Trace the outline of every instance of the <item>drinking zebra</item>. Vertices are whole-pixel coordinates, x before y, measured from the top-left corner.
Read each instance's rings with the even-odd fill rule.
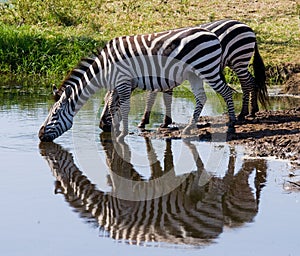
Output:
[[[221,74],[221,46],[219,40],[215,34],[200,27],[188,27],[151,34],[119,37],[108,42],[98,54],[82,60],[77,67],[72,70],[59,89],[55,93],[57,101],[50,110],[49,114],[39,131],[39,137],[41,141],[52,141],[72,127],[73,118],[91,95],[101,88],[118,91],[120,102],[120,109],[123,125],[123,129],[118,139],[123,139],[128,133],[128,115],[130,108],[130,99],[131,91],[136,88],[153,91],[164,91],[169,90],[179,85],[184,81],[189,79],[196,100],[200,102],[203,94],[201,85],[203,79],[214,89],[221,94],[227,105],[229,116],[229,131],[234,133],[234,124],[236,120],[232,98],[232,90],[223,80]],[[202,105],[198,103],[193,114],[191,125],[197,121],[201,111]]]
[[[265,67],[262,59],[259,53],[255,34],[249,26],[236,20],[220,20],[205,24],[199,26],[214,33],[219,38],[222,49],[221,72],[226,66],[230,67],[237,75],[240,81],[243,94],[243,98],[242,109],[238,117],[239,120],[244,120],[247,115],[249,115],[249,97],[251,107],[250,112],[251,116],[255,116],[255,113],[259,110],[257,102],[257,97],[264,108],[268,101],[267,88],[265,82],[266,78],[265,73]],[[100,122],[99,127],[105,131],[111,131],[112,117],[118,109],[119,99],[117,91],[107,92],[105,103]],[[157,92],[148,92],[145,111],[141,121],[138,127],[143,129],[149,122],[150,115],[157,93]],[[172,123],[171,112],[172,94],[172,90],[169,90],[163,93],[163,98],[166,110],[164,120],[161,127],[166,127]],[[253,55],[253,62],[254,78],[247,68]],[[205,103],[206,99],[205,94],[203,93],[201,102],[196,99],[196,105]],[[197,108],[202,110],[202,105]],[[203,86],[202,85],[199,81],[199,86]]]
[[[143,178],[131,163],[129,158],[125,160],[117,150],[119,146],[130,151],[128,145],[114,144],[109,134],[102,133],[100,139],[105,152],[109,171],[108,182],[112,187],[112,192],[104,192],[99,189],[89,179],[75,164],[72,154],[65,150],[56,143],[40,143],[40,149],[41,153],[47,161],[56,180],[55,185],[55,193],[63,194],[67,203],[79,213],[82,218],[86,219],[89,223],[94,222],[104,236],[134,244],[142,244],[148,242],[162,242],[175,244],[208,245],[223,232],[223,227],[238,227],[244,223],[251,222],[257,213],[260,193],[261,189],[265,182],[266,160],[257,160],[245,159],[241,168],[235,175],[235,160],[236,154],[232,153],[229,159],[227,172],[224,177],[212,177],[205,185],[199,185],[201,176],[205,171],[204,166],[196,149],[192,143],[187,144],[195,158],[197,170],[180,176],[174,174],[171,140],[167,140],[164,155],[164,165],[159,161],[160,157],[155,157],[154,150],[150,140],[146,140],[147,154],[151,162],[151,176],[147,181]],[[143,199],[144,192],[155,194],[161,186],[163,190],[169,184],[158,184],[159,177],[170,173],[172,177],[169,183],[180,181],[177,187],[168,193],[148,200]],[[122,186],[123,180],[133,181],[141,181],[142,186]],[[141,200],[126,200],[117,196],[132,193]],[[256,169],[255,181],[248,179]],[[250,182],[254,183],[256,194],[251,189]]]

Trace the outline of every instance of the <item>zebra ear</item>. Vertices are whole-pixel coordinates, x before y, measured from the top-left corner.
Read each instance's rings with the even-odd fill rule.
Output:
[[[52,87],[52,91],[54,96],[58,93],[58,89],[57,88],[53,83]]]
[[[55,85],[53,85],[52,88],[53,96],[56,103],[60,98],[61,94],[60,96],[59,91]]]

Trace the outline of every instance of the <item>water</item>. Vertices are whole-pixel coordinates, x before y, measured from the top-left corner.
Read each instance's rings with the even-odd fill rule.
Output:
[[[0,255],[119,255],[120,251],[128,255],[298,255],[300,248],[298,237],[300,225],[298,219],[300,211],[300,192],[285,190],[287,180],[298,181],[300,170],[293,169],[288,162],[271,159],[252,159],[245,156],[243,147],[231,147],[225,143],[210,143],[178,140],[170,141],[156,139],[147,140],[139,136],[136,127],[143,110],[141,95],[133,97],[130,129],[134,134],[127,137],[124,144],[115,146],[107,135],[99,133],[97,116],[101,93],[88,102],[75,119],[74,127],[53,143],[40,144],[37,135],[39,127],[44,120],[52,102],[45,97],[3,94],[0,105],[0,136],[1,186]],[[189,99],[176,98],[173,105],[174,119],[178,122],[187,122],[193,109],[193,104]],[[223,113],[222,102],[217,104],[214,97],[209,99],[204,111],[208,116]],[[275,97],[272,109],[284,108],[299,104],[299,99]],[[161,97],[150,127],[157,127],[161,120]],[[291,171],[295,174],[294,178],[288,176]]]

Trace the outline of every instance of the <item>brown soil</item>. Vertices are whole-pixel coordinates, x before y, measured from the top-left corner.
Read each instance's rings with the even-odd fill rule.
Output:
[[[284,85],[282,90],[281,93],[286,94],[299,95],[300,93],[300,73],[293,73],[289,79],[288,79]]]
[[[266,71],[267,81],[272,79],[272,84],[283,84],[283,88],[288,87],[286,88],[292,87],[294,88],[299,86],[300,78],[299,76],[300,72],[300,63],[282,63],[280,64],[268,66],[266,67]],[[288,93],[285,88],[282,92],[283,93]],[[298,93],[299,95],[299,91],[298,89]]]
[[[290,160],[295,166],[300,167],[300,107],[288,110],[274,111],[264,111],[258,112],[256,118],[248,119],[244,122],[239,123],[235,126],[236,130],[236,134],[226,134],[227,129],[226,124],[227,117],[225,115],[220,117],[201,117],[198,127],[192,130],[190,135],[183,135],[182,132],[184,125],[179,125],[170,129],[159,129],[156,131],[145,131],[140,135],[151,137],[177,139],[186,138],[203,141],[226,141],[231,144],[235,145],[239,144],[245,146],[248,151],[249,156],[254,157],[272,157]]]
[[[267,111],[259,112],[256,118],[251,121],[241,125],[238,125],[236,129],[237,133],[228,141],[233,144],[244,144],[249,150],[249,155],[255,157],[269,157],[271,156],[282,159],[287,159],[300,166],[300,107],[299,108],[282,111]]]

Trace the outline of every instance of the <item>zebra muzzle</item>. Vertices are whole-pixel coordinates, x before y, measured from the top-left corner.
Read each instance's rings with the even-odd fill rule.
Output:
[[[111,124],[106,123],[102,120],[101,120],[99,125],[99,129],[100,128],[105,132],[111,132]]]
[[[53,141],[52,136],[45,134],[45,128],[43,125],[40,129],[38,134],[40,141],[45,142],[51,142]]]

